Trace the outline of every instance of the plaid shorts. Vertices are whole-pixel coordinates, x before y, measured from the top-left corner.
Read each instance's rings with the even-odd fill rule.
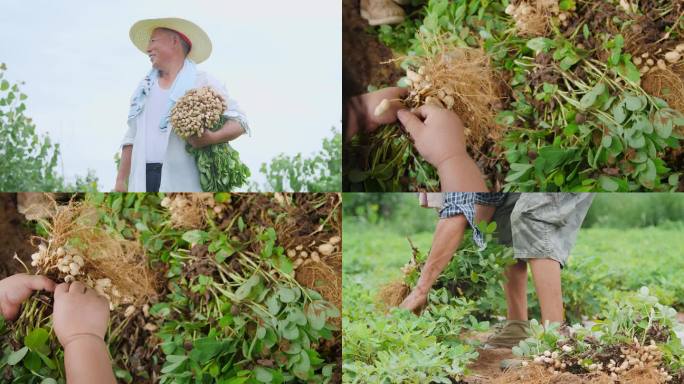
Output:
[[[444,219],[462,214],[467,220],[473,231],[473,237],[476,244],[482,249],[486,246],[483,235],[477,226],[474,220],[475,212],[475,204],[493,206],[498,206],[502,204],[506,196],[506,193],[486,193],[464,192],[450,192],[444,194],[444,198],[442,207],[440,211],[440,218]]]

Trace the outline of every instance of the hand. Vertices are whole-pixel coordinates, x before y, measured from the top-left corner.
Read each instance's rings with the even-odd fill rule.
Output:
[[[55,300],[53,314],[53,329],[63,347],[80,338],[97,338],[103,341],[107,329],[109,318],[109,305],[107,299],[99,295],[93,290],[78,282],[69,283],[65,283],[58,285],[55,290]]]
[[[417,315],[422,311],[427,304],[428,296],[427,291],[423,291],[418,289],[414,289],[402,302],[398,307],[411,311]]]
[[[196,136],[194,135],[187,138],[187,142],[194,148],[197,149],[205,147],[209,145],[213,145],[216,141],[215,137],[216,133],[206,128],[201,137]]]
[[[6,320],[14,320],[18,315],[22,302],[29,298],[34,290],[43,290],[51,292],[55,290],[55,283],[45,276],[21,274],[16,274],[0,281],[0,313]]]
[[[114,188],[114,192],[127,192],[127,186],[125,181],[121,181],[117,180]]]
[[[354,114],[354,119],[350,118],[349,120],[351,124],[347,128],[347,135],[349,139],[361,129],[368,131],[373,131],[381,125],[395,122],[397,118],[395,113],[400,109],[405,108],[403,104],[398,100],[404,98],[408,93],[407,89],[398,87],[390,87],[357,96],[350,99],[350,109],[349,113]],[[378,116],[375,116],[375,110],[386,98],[389,102],[389,107],[382,113]]]
[[[398,118],[411,136],[418,151],[425,159],[437,168],[448,159],[467,155],[465,143],[464,126],[457,114],[445,109],[429,105],[423,105],[413,113],[406,110],[397,111]]]

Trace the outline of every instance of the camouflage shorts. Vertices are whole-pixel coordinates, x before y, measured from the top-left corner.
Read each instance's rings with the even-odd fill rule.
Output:
[[[498,207],[492,219],[497,222],[498,241],[503,244],[513,245],[515,258],[519,259],[542,258],[550,258],[557,261],[564,266],[574,245],[579,230],[593,199],[593,194],[585,193],[509,193],[502,205]]]

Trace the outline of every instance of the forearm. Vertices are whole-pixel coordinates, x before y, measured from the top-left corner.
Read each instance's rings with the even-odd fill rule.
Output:
[[[64,360],[68,384],[89,384],[91,383],[116,384],[111,363],[105,342],[96,335],[83,335],[71,341],[65,346],[64,353]]]
[[[117,178],[117,183],[126,183],[128,179],[130,173],[131,165],[132,149],[133,145],[127,145],[122,148],[121,161],[119,167]]]
[[[442,190],[444,192],[488,192],[483,176],[476,164],[466,153],[452,157],[442,162],[437,168]]]
[[[466,228],[468,224],[466,218],[462,215],[458,215],[452,217],[441,219],[438,223],[436,228],[430,253],[423,268],[422,268],[420,277],[415,288],[424,293],[428,292],[441,273],[451,260],[463,237]]]
[[[231,119],[226,122],[221,129],[214,132],[214,144],[218,144],[228,142],[233,140],[239,137],[246,132],[246,128],[243,127],[239,121]]]

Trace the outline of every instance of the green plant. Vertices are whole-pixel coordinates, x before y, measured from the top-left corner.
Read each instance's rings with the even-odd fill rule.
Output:
[[[186,145],[186,150],[194,156],[197,164],[200,178],[200,184],[203,191],[221,192],[228,192],[243,186],[251,175],[249,168],[240,160],[239,153],[227,143],[222,143],[200,148],[194,148],[189,144]],[[227,120],[223,115],[219,120],[219,122],[210,130],[214,131],[220,129]]]
[[[677,320],[675,310],[659,303],[657,298],[650,295],[648,288],[643,287],[636,292],[622,293],[618,299],[611,302],[602,313],[601,317],[590,326],[576,324],[569,331],[560,332],[559,324],[550,324],[545,327],[533,320],[531,324],[531,337],[521,342],[513,349],[513,353],[520,356],[533,358],[534,362],[561,371],[584,372],[603,371],[617,378],[632,367],[643,367],[645,363],[665,370],[663,378],[682,375],[684,348],[677,332],[683,332],[684,328]]]
[[[306,242],[327,240],[334,234],[339,236],[336,195],[317,194],[285,195],[280,202],[273,195],[259,194],[172,194],[172,198],[185,198],[179,213],[165,203],[170,197],[162,194],[112,193],[88,193],[83,197],[90,208],[88,219],[113,238],[136,242],[143,248],[149,265],[156,272],[157,294],[146,302],[121,306],[112,311],[106,339],[117,379],[127,383],[151,381],[156,376],[162,383],[277,383],[296,382],[327,383],[340,372],[334,354],[338,344],[338,306],[327,299],[327,293],[312,283],[300,283],[294,275],[301,272],[284,252],[287,245],[304,243],[298,231],[306,225]],[[63,351],[50,329],[51,297],[37,295],[26,303],[19,319],[6,327],[0,321],[0,339],[4,346],[0,354],[0,371],[6,380],[13,383],[64,383]],[[36,225],[36,231],[49,238],[54,229],[47,223]],[[191,219],[202,218],[190,227],[175,215],[189,213]],[[71,243],[84,240],[71,238]]]
[[[259,171],[267,178],[267,190],[278,191],[311,192],[340,191],[341,168],[342,160],[341,156],[342,134],[331,128],[332,138],[323,138],[322,149],[309,158],[304,157],[301,153],[291,156],[281,154],[272,159],[270,164],[263,163]]]
[[[479,227],[486,239],[488,245],[482,251],[474,241],[472,230],[466,230],[462,242],[452,259],[440,275],[432,289],[444,288],[451,296],[467,298],[475,303],[476,310],[474,314],[479,318],[486,318],[505,312],[505,302],[501,294],[501,287],[504,277],[504,270],[514,263],[512,248],[497,244],[493,237],[496,230],[496,223],[492,222],[487,224],[483,222]],[[413,245],[413,256],[411,260],[404,268],[404,282],[410,287],[414,287],[418,280],[422,268],[428,255],[420,251]]]
[[[87,190],[91,188],[97,188],[97,177],[90,171],[85,178],[77,177],[75,183],[69,184],[57,173],[57,169],[60,157],[60,144],[52,142],[48,135],[39,135],[32,119],[25,114],[27,95],[20,91],[19,84],[12,84],[4,78],[7,67],[4,63],[0,63],[0,132],[0,191],[58,191]]]
[[[498,104],[487,106],[498,111],[495,125],[503,131],[503,137],[483,137],[479,145],[467,149],[490,181],[490,188],[511,191],[674,191],[682,188],[676,156],[684,139],[684,112],[676,101],[666,95],[674,92],[664,83],[660,90],[641,84],[659,57],[654,57],[663,43],[675,44],[682,23],[676,9],[666,2],[638,7],[631,12],[623,12],[619,5],[612,3],[599,6],[603,10],[596,15],[596,4],[586,1],[560,1],[559,12],[545,15],[538,22],[549,27],[546,32],[530,36],[519,29],[518,23],[504,11],[510,2],[429,0],[421,10],[422,24],[413,19],[397,27],[380,28],[381,41],[404,53],[402,68],[406,70],[418,59],[434,58],[441,52],[456,47],[482,48],[491,59],[491,64],[506,91]],[[433,168],[424,161],[398,126],[392,124],[369,135],[359,135],[348,144],[351,160],[344,168],[345,190],[360,191],[439,190],[439,181]],[[634,28],[661,30],[663,37],[644,45],[635,43]],[[648,65],[637,66],[649,55],[655,60]],[[408,86],[407,78],[402,78],[397,85]],[[415,30],[412,39],[405,35]],[[666,67],[661,59],[658,68]],[[591,21],[598,16],[602,22]]]

